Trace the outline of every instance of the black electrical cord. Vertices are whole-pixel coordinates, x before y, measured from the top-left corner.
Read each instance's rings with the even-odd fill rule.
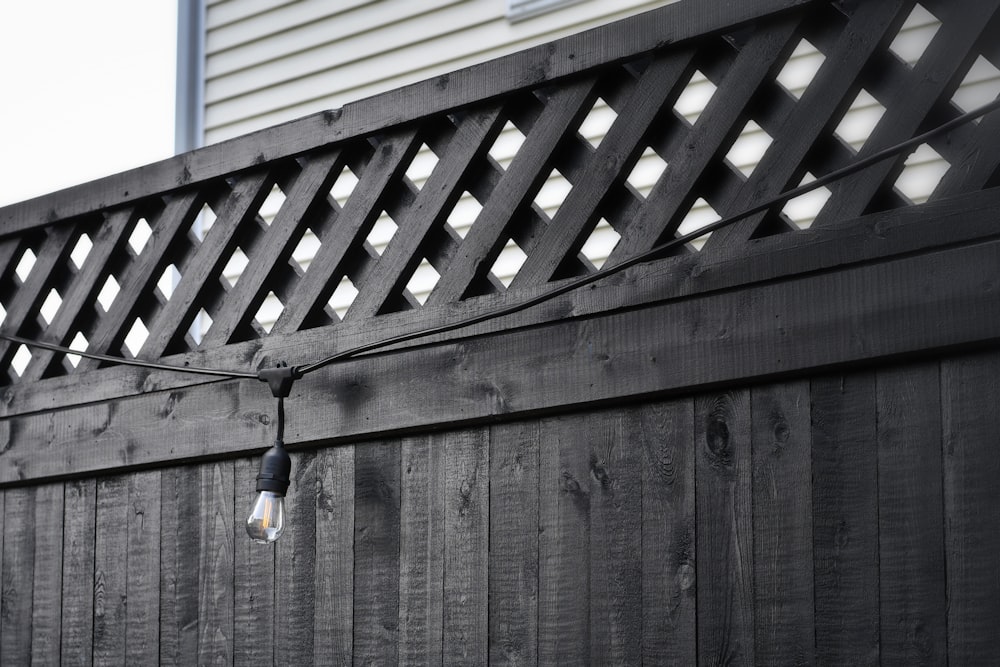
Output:
[[[867,168],[874,164],[910,151],[932,139],[974,119],[1000,108],[1000,96],[991,102],[956,117],[924,133],[875,153],[805,184],[779,194],[746,210],[703,226],[693,231],[663,243],[614,265],[567,283],[536,296],[500,309],[439,326],[390,337],[331,355],[319,361],[287,369],[284,373],[290,381],[334,363],[383,348],[425,337],[441,334],[520,312],[639,264],[656,258],[669,250],[770,208]],[[0,333],[0,339],[25,345],[112,363],[169,371],[224,377],[267,380],[258,373],[173,365],[75,350],[65,347],[12,335]]]

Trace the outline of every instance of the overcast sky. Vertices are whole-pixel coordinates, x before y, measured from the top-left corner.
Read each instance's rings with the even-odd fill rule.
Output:
[[[0,0],[0,206],[161,159],[173,155],[176,34],[176,0]]]

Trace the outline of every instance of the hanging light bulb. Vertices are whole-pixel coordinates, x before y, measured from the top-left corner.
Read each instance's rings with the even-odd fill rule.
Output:
[[[301,376],[294,367],[280,366],[274,369],[261,370],[258,376],[260,380],[268,383],[274,396],[278,398],[277,436],[274,445],[262,456],[256,489],[258,494],[252,506],[246,525],[247,533],[253,541],[266,544],[276,541],[284,531],[284,498],[290,483],[291,460],[283,444],[284,424],[284,398],[289,395],[293,381]]]

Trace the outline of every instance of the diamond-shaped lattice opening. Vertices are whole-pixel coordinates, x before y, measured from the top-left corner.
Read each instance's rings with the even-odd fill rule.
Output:
[[[20,345],[11,360],[11,368],[19,377],[23,375],[32,357],[31,353],[27,347],[23,345]]]
[[[257,323],[263,328],[265,332],[269,333],[284,309],[284,306],[278,297],[271,290],[265,298],[254,317]]]
[[[142,252],[149,240],[152,234],[152,230],[145,218],[140,218],[137,222],[128,240],[129,245],[137,256]]]
[[[62,303],[61,297],[55,289],[51,289],[40,307],[39,312],[46,324],[51,324],[57,313]]]
[[[696,123],[702,112],[716,92],[717,88],[702,72],[696,70],[681,94],[674,103],[674,108],[690,125]]]
[[[199,344],[212,326],[213,321],[210,315],[204,309],[200,309],[194,319],[190,328],[190,334],[195,343]]]
[[[910,13],[888,48],[911,67],[917,63],[931,42],[941,24],[934,15],[921,5],[917,4]]]
[[[120,285],[113,276],[108,276],[100,292],[98,293],[97,300],[106,313],[110,308],[115,299],[120,291]]]
[[[726,159],[741,172],[744,176],[749,177],[756,167],[773,141],[760,125],[751,119],[746,124],[726,155]]]
[[[861,89],[845,113],[835,130],[834,134],[851,147],[855,152],[859,151],[874,131],[886,111],[885,107],[880,103],[865,89]]]
[[[922,203],[927,200],[950,166],[933,148],[926,144],[922,144],[906,160],[902,171],[896,180],[895,188],[909,199],[912,203]]]
[[[222,272],[222,275],[231,287],[235,286],[243,272],[249,264],[249,260],[241,248],[237,247],[229,259]]]
[[[79,351],[85,351],[89,345],[88,341],[81,332],[77,332],[68,347],[71,349]],[[79,355],[66,354],[67,361],[74,367],[78,365],[81,358]]]
[[[507,121],[503,129],[498,136],[489,150],[488,153],[495,161],[501,167],[506,170],[509,166],[515,156],[525,142],[526,137],[511,121]]]
[[[642,154],[625,180],[644,198],[648,196],[652,188],[669,165],[653,148],[647,147]]]
[[[790,55],[788,59],[776,78],[777,82],[797,99],[800,99],[804,91],[813,80],[825,60],[825,56],[812,44],[807,39],[802,39]]]
[[[603,98],[598,98],[591,110],[581,124],[578,130],[579,134],[595,148],[597,148],[610,129],[617,118],[617,114],[607,103]]]
[[[1000,70],[984,57],[980,55],[974,62],[953,96],[951,101],[963,111],[967,112],[986,104],[990,102],[1000,94]],[[978,117],[973,122],[979,123],[983,117]]]
[[[166,268],[157,282],[157,288],[166,300],[170,299],[176,286],[180,280],[180,273],[174,265],[170,263]]]
[[[293,261],[297,264],[303,273],[307,271],[310,265],[312,260],[318,252],[321,244],[318,238],[311,229],[307,229],[293,251],[291,257]]]
[[[91,239],[87,234],[82,234],[75,245],[70,255],[70,259],[78,270],[82,268],[85,261],[93,246]]]
[[[457,233],[459,237],[464,239],[469,229],[478,217],[483,208],[479,201],[470,193],[465,191],[457,201],[448,218],[448,225]]]
[[[5,308],[4,308],[2,304],[0,304],[0,324],[1,322],[2,324],[6,317],[7,312]]]
[[[782,214],[799,229],[807,229],[812,223],[831,195],[830,190],[822,186],[814,190],[789,200],[782,209]],[[800,186],[816,180],[812,173],[807,172],[801,181]]]
[[[553,169],[534,198],[535,204],[551,219],[555,215],[572,188],[572,184],[556,169]]]
[[[352,281],[345,274],[340,281],[337,287],[332,294],[328,301],[328,305],[336,314],[342,320],[359,293]]]
[[[425,257],[415,270],[405,287],[422,306],[425,303],[428,296],[435,286],[440,278],[440,275]]]
[[[36,262],[36,257],[32,250],[29,247],[22,255],[15,268],[15,273],[22,283],[26,281],[30,273]]]
[[[284,192],[275,184],[258,210],[258,214],[268,226],[273,221],[286,199]]]
[[[435,167],[439,160],[436,154],[426,144],[422,144],[405,171],[405,175],[417,189],[421,189]]]
[[[581,248],[581,253],[598,269],[602,268],[609,255],[619,241],[620,236],[607,220],[602,218],[595,227],[593,231]]]
[[[141,318],[136,318],[124,340],[124,345],[132,357],[136,357],[150,334]]]
[[[204,234],[215,224],[217,217],[213,209],[206,203],[202,207],[192,227],[192,234],[196,239],[200,240],[204,238]]]
[[[343,207],[359,182],[358,178],[352,170],[346,164],[332,186],[330,192],[330,196],[338,203],[340,207]]]
[[[679,226],[677,232],[677,236],[682,236],[696,231],[704,226],[720,219],[721,217],[710,205],[707,201],[702,198],[698,198],[694,203],[686,216]],[[700,250],[712,233],[710,232],[689,241],[689,246],[696,250]]]
[[[373,248],[377,254],[381,255],[392,238],[398,229],[398,226],[388,213],[384,211],[376,221],[368,235],[366,240]]]
[[[506,287],[508,287],[527,259],[527,255],[524,252],[513,240],[509,240],[499,254],[490,271]]]

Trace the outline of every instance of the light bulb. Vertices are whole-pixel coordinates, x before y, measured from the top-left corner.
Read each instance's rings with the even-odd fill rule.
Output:
[[[256,542],[266,544],[276,541],[282,533],[284,528],[284,494],[264,490],[259,493],[252,507],[246,526],[248,535]]]

